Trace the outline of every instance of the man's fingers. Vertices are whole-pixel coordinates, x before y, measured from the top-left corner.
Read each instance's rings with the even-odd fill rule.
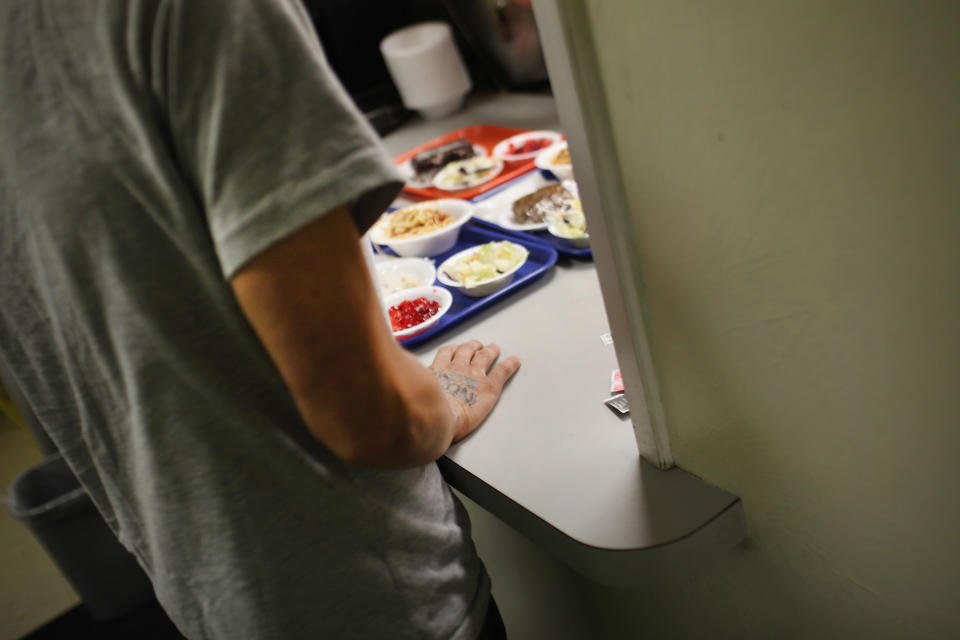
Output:
[[[492,381],[500,388],[513,376],[520,367],[521,362],[518,356],[511,356],[497,364],[490,372],[487,377]]]
[[[498,345],[494,344],[489,344],[475,352],[472,359],[471,364],[486,373],[487,371],[500,354],[500,349]]]
[[[448,344],[440,348],[436,353],[432,364],[431,365],[431,369],[440,370],[450,363],[459,345],[453,344]]]
[[[452,363],[465,366],[469,365],[475,353],[484,346],[477,340],[471,340],[458,346],[452,358]]]

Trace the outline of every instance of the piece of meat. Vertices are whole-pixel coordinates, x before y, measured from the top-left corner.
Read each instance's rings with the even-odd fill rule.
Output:
[[[428,180],[450,162],[474,157],[476,153],[470,141],[461,138],[454,141],[422,152],[414,156],[411,160],[411,167],[419,179]]]
[[[545,186],[532,193],[517,199],[512,206],[515,221],[519,224],[540,223],[544,222],[546,209],[557,209],[562,208],[564,202],[574,197],[560,183],[554,183]]]

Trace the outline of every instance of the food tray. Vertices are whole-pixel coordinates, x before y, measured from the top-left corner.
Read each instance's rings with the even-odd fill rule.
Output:
[[[436,325],[422,333],[399,342],[405,348],[413,348],[452,328],[532,283],[544,275],[555,263],[558,257],[556,251],[549,247],[505,234],[486,228],[468,223],[461,230],[458,242],[448,251],[433,258],[438,268],[449,256],[475,245],[493,241],[508,240],[524,246],[529,252],[527,260],[516,273],[512,281],[502,288],[488,296],[477,298],[466,296],[458,291],[450,289],[453,297],[452,306]],[[393,254],[387,247],[380,247],[383,252]],[[442,286],[437,282],[433,282],[437,286]]]
[[[592,250],[588,247],[584,248],[576,247],[566,240],[555,236],[545,230],[535,231],[522,231],[505,228],[488,217],[483,215],[483,209],[495,214],[512,205],[516,199],[534,191],[540,187],[555,181],[545,172],[537,170],[520,176],[470,200],[475,204],[482,204],[483,208],[476,208],[470,224],[477,224],[511,237],[549,247],[561,254],[584,260],[592,260]]]
[[[488,156],[499,141],[529,130],[484,124],[478,124],[461,128],[433,139],[394,158],[395,165],[400,166],[421,152],[464,137],[476,146],[483,146]],[[405,192],[427,199],[450,198],[470,199],[495,188],[535,168],[535,158],[520,161],[506,162],[500,174],[485,183],[470,188],[454,191],[449,191],[431,187],[419,187],[408,184],[403,187]]]

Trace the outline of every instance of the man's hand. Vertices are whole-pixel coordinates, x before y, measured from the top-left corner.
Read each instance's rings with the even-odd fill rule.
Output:
[[[490,368],[500,355],[500,348],[495,344],[483,345],[478,341],[470,341],[459,345],[447,345],[439,349],[430,368],[438,380],[446,396],[456,420],[456,426],[453,441],[459,441],[474,431],[488,415],[497,401],[506,382],[521,367],[518,356],[512,356]]]

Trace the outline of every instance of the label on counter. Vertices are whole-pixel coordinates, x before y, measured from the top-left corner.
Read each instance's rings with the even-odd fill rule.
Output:
[[[623,393],[624,389],[621,373],[620,369],[616,369],[611,372],[610,389],[611,394]]]
[[[627,399],[622,393],[611,397],[605,400],[604,403],[620,416],[625,415],[629,413],[629,408]]]

